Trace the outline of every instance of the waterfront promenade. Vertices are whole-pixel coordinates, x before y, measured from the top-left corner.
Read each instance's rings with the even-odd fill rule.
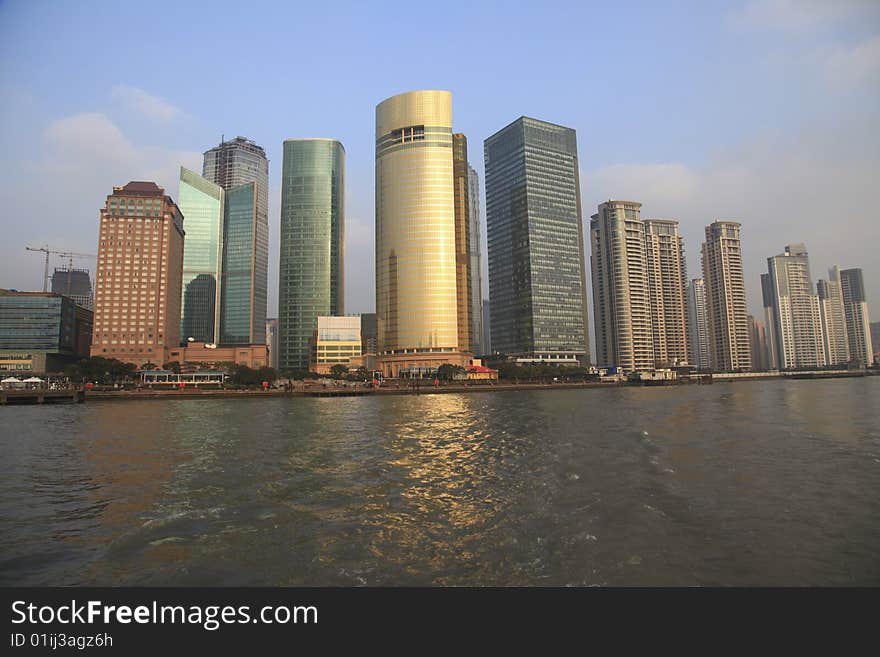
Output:
[[[443,383],[437,386],[427,380],[416,384],[402,381],[384,384],[375,388],[349,382],[341,382],[337,385],[316,383],[296,383],[291,390],[268,389],[262,390],[201,389],[193,387],[178,389],[86,390],[86,399],[91,400],[178,399],[238,398],[242,399],[292,397],[346,397],[494,392],[509,391],[562,390],[596,388],[637,387],[644,385],[636,382],[505,382]],[[809,379],[856,378],[880,374],[880,370],[863,371],[769,372],[733,374],[714,374],[711,380],[703,384],[774,380],[783,381]],[[679,381],[668,383],[663,387],[677,387],[697,384]]]

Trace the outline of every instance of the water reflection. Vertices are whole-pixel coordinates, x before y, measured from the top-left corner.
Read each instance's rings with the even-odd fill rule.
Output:
[[[698,386],[329,399],[154,401],[4,409],[0,494],[0,582],[22,584],[386,585],[391,584],[722,584],[879,583],[880,451],[880,379]]]

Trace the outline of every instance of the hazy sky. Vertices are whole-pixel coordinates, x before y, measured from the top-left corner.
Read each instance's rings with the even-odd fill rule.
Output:
[[[43,256],[24,251],[28,244],[95,254],[99,210],[112,187],[134,179],[156,180],[176,199],[179,164],[201,171],[202,153],[225,137],[244,135],[264,146],[270,159],[270,217],[269,316],[277,315],[280,146],[286,137],[335,137],[347,151],[346,312],[362,312],[374,309],[374,106],[388,96],[416,89],[450,89],[453,93],[455,130],[468,135],[470,161],[483,179],[482,140],[523,114],[577,129],[585,228],[598,203],[609,198],[641,201],[643,217],[678,218],[684,235],[690,276],[700,276],[699,252],[704,226],[716,218],[741,221],[750,311],[761,314],[759,274],[766,270],[766,259],[791,243],[806,242],[814,279],[825,276],[827,266],[863,267],[874,320],[880,319],[880,205],[880,1],[753,0],[741,2],[450,2],[428,5],[416,3],[114,2],[44,2],[37,0],[0,0],[0,196],[1,200],[0,287],[41,289]]]

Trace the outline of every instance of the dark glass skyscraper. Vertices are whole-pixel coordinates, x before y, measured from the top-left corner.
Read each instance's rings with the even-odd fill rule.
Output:
[[[279,287],[279,366],[281,370],[309,367],[310,342],[316,329],[318,316],[344,315],[344,180],[345,152],[341,142],[331,139],[291,139],[285,141],[283,147]]]
[[[585,266],[576,138],[576,130],[526,117],[521,117],[487,139],[484,144],[491,337],[492,350],[524,359],[551,362],[589,362],[585,281]]]
[[[475,170],[468,164],[468,200],[469,206],[468,219],[469,241],[469,271],[471,282],[471,308],[470,312],[471,328],[471,350],[476,356],[488,353],[484,338],[482,276],[481,270],[480,207],[479,178]]]
[[[91,310],[94,306],[94,302],[89,271],[84,269],[77,269],[70,266],[62,268],[56,268],[51,279],[51,292],[70,297],[78,305]]]

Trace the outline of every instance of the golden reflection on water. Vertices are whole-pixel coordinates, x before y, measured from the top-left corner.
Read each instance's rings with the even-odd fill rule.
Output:
[[[432,554],[426,555],[433,568],[439,570],[452,561],[468,561],[472,556],[467,549],[461,551],[461,542],[456,548],[442,539],[449,535],[477,536],[489,529],[501,503],[492,492],[500,477],[493,467],[497,462],[498,445],[488,444],[489,435],[484,426],[485,420],[476,410],[481,403],[480,396],[443,394],[411,399],[411,413],[404,414],[408,421],[386,426],[383,438],[388,446],[390,465],[399,471],[405,483],[399,494],[406,504],[379,532],[373,544],[375,556],[406,561],[424,559],[426,549]]]

